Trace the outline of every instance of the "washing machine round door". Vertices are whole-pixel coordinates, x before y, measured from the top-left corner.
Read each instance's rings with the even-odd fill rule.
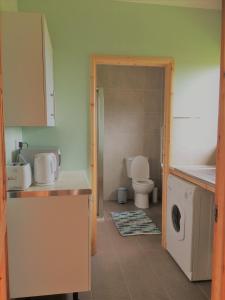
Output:
[[[174,204],[171,209],[171,218],[172,224],[174,231],[174,233],[179,241],[184,240],[185,236],[185,216],[184,211],[180,205],[176,204]]]

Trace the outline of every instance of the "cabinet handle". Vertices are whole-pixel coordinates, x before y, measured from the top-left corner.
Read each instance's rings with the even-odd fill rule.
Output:
[[[51,117],[54,117],[54,114],[52,112]]]
[[[54,92],[49,94],[51,95],[49,96],[54,97]]]

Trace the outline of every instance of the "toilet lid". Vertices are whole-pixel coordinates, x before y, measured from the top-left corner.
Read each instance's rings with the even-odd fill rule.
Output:
[[[147,158],[143,156],[138,156],[134,158],[131,165],[131,178],[135,179],[137,178],[148,179],[150,174],[149,173],[149,163]]]

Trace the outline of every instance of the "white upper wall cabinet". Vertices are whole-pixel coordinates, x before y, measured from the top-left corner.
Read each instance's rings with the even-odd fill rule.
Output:
[[[50,38],[44,16],[36,13],[2,13],[1,15],[3,66],[3,87],[4,99],[5,121],[5,126],[55,126],[54,94],[53,67],[53,52]]]

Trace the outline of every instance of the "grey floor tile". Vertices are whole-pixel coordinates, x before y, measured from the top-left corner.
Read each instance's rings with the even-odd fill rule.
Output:
[[[109,222],[98,222],[98,235],[99,235],[97,247],[97,254],[92,259],[92,300],[111,300],[117,299],[126,300],[130,300],[130,296],[124,280],[123,273],[122,273],[117,254],[114,247],[112,237],[107,225]]]
[[[92,296],[91,292],[83,292],[85,293],[81,292],[83,293],[79,293],[79,300],[92,300]]]
[[[199,282],[197,285],[203,293],[204,293],[208,300],[210,300],[211,294],[211,286],[210,282],[206,281],[207,282]]]

